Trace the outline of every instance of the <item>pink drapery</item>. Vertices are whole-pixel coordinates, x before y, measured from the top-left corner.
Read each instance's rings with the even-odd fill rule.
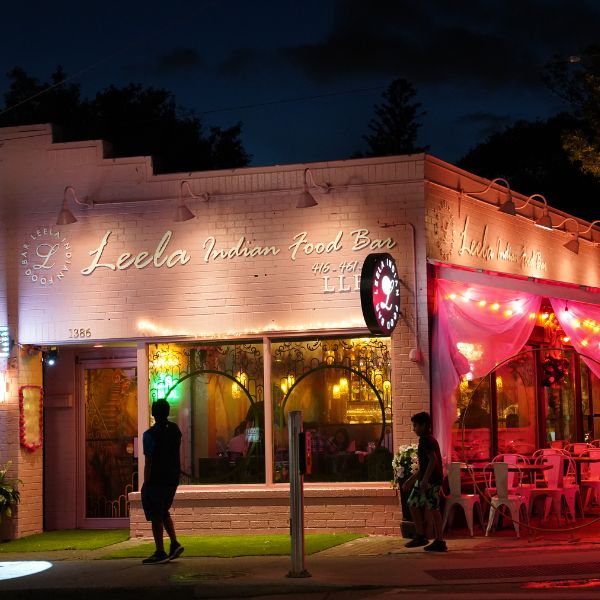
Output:
[[[541,297],[528,293],[438,279],[432,338],[433,364],[432,381],[432,401],[434,413],[434,433],[439,443],[445,463],[451,458],[451,430],[456,418],[456,406],[455,391],[462,375],[475,378],[484,376],[497,365],[520,351],[531,335],[541,303]]]
[[[554,312],[564,332],[570,338],[570,342],[594,374],[600,378],[600,306],[581,302],[552,298],[551,302]]]

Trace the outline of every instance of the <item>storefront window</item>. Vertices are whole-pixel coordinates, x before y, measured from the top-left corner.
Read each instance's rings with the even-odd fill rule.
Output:
[[[167,398],[171,406],[170,419],[178,424],[183,434],[181,451],[182,469],[182,483],[259,483],[265,481],[264,462],[264,416],[262,343],[240,343],[236,344],[152,344],[149,348],[149,371],[150,399]]]
[[[457,390],[457,416],[452,435],[454,459],[463,461],[484,460],[489,460],[491,451],[491,412],[492,406],[490,376],[473,380],[463,379]]]
[[[561,447],[568,443],[577,441],[577,433],[575,409],[575,400],[576,396],[573,375],[574,357],[572,352],[565,352],[547,351],[541,353],[541,372],[543,392],[542,397],[542,402],[545,425],[546,441],[548,445]]]
[[[582,360],[580,363],[581,377],[581,386],[582,406],[583,424],[584,440],[590,442],[600,438],[600,380],[589,368]]]
[[[313,464],[312,473],[305,477],[306,481],[378,481],[390,479],[392,440],[391,428],[392,400],[390,357],[390,340],[386,338],[361,338],[300,341],[274,341],[272,345],[272,389],[274,424],[274,482],[288,482],[288,438],[287,421],[289,411],[302,410],[305,431],[310,431]]]
[[[535,355],[531,352],[524,352],[496,370],[494,375],[497,401],[498,447],[499,453],[516,453],[526,455],[532,454],[536,448],[536,415],[535,410],[536,384]]]

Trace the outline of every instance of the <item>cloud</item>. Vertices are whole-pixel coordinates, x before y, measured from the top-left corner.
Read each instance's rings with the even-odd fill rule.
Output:
[[[346,80],[367,76],[404,77],[417,84],[485,85],[491,88],[511,86],[531,89],[541,87],[541,72],[544,65],[556,54],[567,56],[578,53],[597,39],[597,32],[600,27],[600,6],[589,1],[557,0],[432,0],[424,2],[404,0],[337,0],[328,31],[318,42],[278,48],[273,52],[272,61],[282,60],[298,69],[310,80],[317,83]],[[231,54],[223,63],[223,73],[234,75],[256,68],[258,57],[240,49]]]
[[[475,111],[456,119],[455,123],[462,127],[473,127],[477,128],[480,134],[484,138],[503,130],[515,120],[508,115],[500,115],[483,111]]]
[[[153,68],[158,74],[165,74],[198,68],[204,66],[204,61],[196,49],[187,47],[173,49],[168,52],[158,56]]]
[[[218,74],[224,76],[234,77],[247,74],[257,69],[262,60],[259,54],[256,50],[249,48],[238,48],[232,52],[221,62],[217,65],[216,69]]]

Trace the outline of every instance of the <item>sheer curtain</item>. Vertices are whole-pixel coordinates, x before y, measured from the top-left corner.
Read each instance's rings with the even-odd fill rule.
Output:
[[[596,305],[568,300],[551,298],[551,303],[557,319],[566,335],[570,337],[570,342],[594,374],[600,378],[600,305]]]
[[[434,416],[434,433],[440,444],[444,462],[449,462],[451,454],[451,430],[456,417],[455,390],[463,374],[474,379],[485,375],[498,364],[519,352],[528,340],[536,323],[536,318],[541,302],[541,296],[526,293],[441,279],[437,279],[436,302],[434,310],[432,341],[433,364],[432,373],[432,400]]]

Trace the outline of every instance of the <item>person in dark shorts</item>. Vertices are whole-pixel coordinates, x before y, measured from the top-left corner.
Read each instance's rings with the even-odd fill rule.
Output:
[[[417,454],[418,458],[419,468],[403,485],[403,491],[407,492],[412,489],[407,502],[415,525],[416,537],[405,545],[409,548],[425,546],[424,550],[431,552],[443,552],[448,549],[443,538],[442,519],[439,507],[441,488],[443,477],[442,459],[438,442],[431,433],[431,416],[426,412],[414,414],[411,419],[413,426],[413,430],[419,437]],[[427,514],[431,515],[435,538],[431,544],[426,536],[426,518]]]
[[[143,560],[143,564],[158,564],[165,563],[180,556],[184,549],[177,540],[173,521],[169,511],[172,504],[179,481],[180,471],[180,449],[182,433],[176,424],[168,420],[170,405],[166,400],[160,399],[152,403],[152,414],[156,423],[143,433],[143,450],[145,457],[144,480],[141,491],[142,504],[146,519],[152,523],[152,529],[156,550],[151,556]],[[164,550],[163,533],[165,529],[170,539],[170,550],[168,555]]]

